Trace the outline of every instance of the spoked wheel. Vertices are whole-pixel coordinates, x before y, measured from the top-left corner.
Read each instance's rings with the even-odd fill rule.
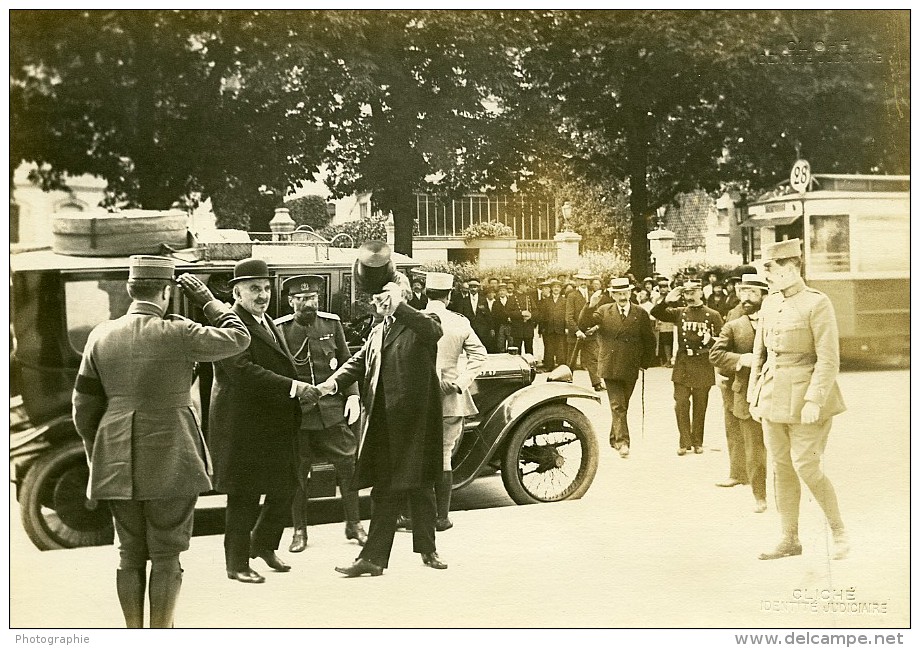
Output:
[[[518,425],[509,440],[502,462],[502,478],[508,494],[518,505],[580,498],[589,488],[596,474],[598,463],[598,445],[588,418],[579,410],[566,404],[558,403],[543,407],[525,417]]]
[[[19,498],[23,526],[32,542],[41,550],[45,550],[111,544],[114,538],[114,531],[110,512],[103,502],[94,507],[85,496],[88,477],[88,469],[83,447],[79,441],[52,449],[39,459],[30,468],[23,481]]]

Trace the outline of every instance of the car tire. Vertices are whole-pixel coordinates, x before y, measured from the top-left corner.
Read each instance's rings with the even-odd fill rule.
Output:
[[[504,450],[502,460],[502,480],[509,495],[518,505],[558,501],[580,498],[587,492],[596,474],[599,458],[598,443],[589,420],[580,410],[563,403],[554,403],[539,408],[525,416],[515,427]],[[565,464],[576,464],[573,475],[573,466]]]
[[[100,502],[93,508],[85,496],[88,474],[85,451],[81,442],[75,441],[49,450],[30,467],[20,487],[19,499],[22,524],[29,538],[41,550],[48,550],[112,544],[114,537],[114,530],[110,512],[105,504]]]

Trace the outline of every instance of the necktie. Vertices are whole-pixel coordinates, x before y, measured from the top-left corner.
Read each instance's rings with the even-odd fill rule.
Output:
[[[387,316],[384,318],[383,331],[383,336],[385,340],[391,327],[393,320],[392,316]]]
[[[271,337],[276,343],[277,341],[273,332],[268,324],[267,320],[263,318],[261,322],[263,326],[269,334],[270,338]]]
[[[626,316],[626,308],[624,307],[619,307],[621,317],[625,318]]]

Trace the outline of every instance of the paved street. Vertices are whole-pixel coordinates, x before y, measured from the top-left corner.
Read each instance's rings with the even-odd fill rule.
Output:
[[[909,371],[844,372],[839,379],[849,410],[836,419],[826,456],[827,472],[835,483],[854,547],[849,560],[829,561],[830,536],[818,507],[806,492],[803,497],[801,535],[806,552],[800,557],[770,562],[756,561],[757,553],[776,544],[779,528],[770,483],[768,512],[755,515],[749,488],[718,489],[713,483],[728,474],[720,394],[712,389],[704,454],[678,457],[669,369],[658,368],[646,371],[644,432],[639,384],[631,404],[632,455],[624,461],[605,443],[610,417],[605,408],[589,409],[601,442],[601,463],[593,487],[581,501],[528,507],[511,506],[498,476],[485,478],[456,498],[457,509],[452,513],[455,529],[437,535],[440,555],[450,564],[445,573],[425,568],[411,549],[411,535],[398,534],[390,567],[382,578],[342,579],[332,569],[355,558],[357,546],[344,540],[341,523],[312,526],[308,551],[297,555],[286,553],[290,529],[282,541],[282,557],[293,565],[292,573],[278,574],[254,565],[268,579],[264,585],[244,585],[225,578],[221,535],[197,536],[183,559],[185,579],[176,622],[180,627],[489,627],[742,628],[893,628],[909,626],[909,476]],[[11,509],[10,628],[118,628],[123,624],[114,589],[115,550],[113,546],[39,553],[24,536],[15,505]],[[587,383],[585,372],[576,372],[576,382]]]

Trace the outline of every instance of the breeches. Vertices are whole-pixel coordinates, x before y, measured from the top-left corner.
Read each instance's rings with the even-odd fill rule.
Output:
[[[119,542],[120,569],[143,569],[148,559],[155,565],[161,562],[177,561],[180,553],[188,549],[193,528],[194,511],[198,496],[191,497],[150,500],[108,500]]]

